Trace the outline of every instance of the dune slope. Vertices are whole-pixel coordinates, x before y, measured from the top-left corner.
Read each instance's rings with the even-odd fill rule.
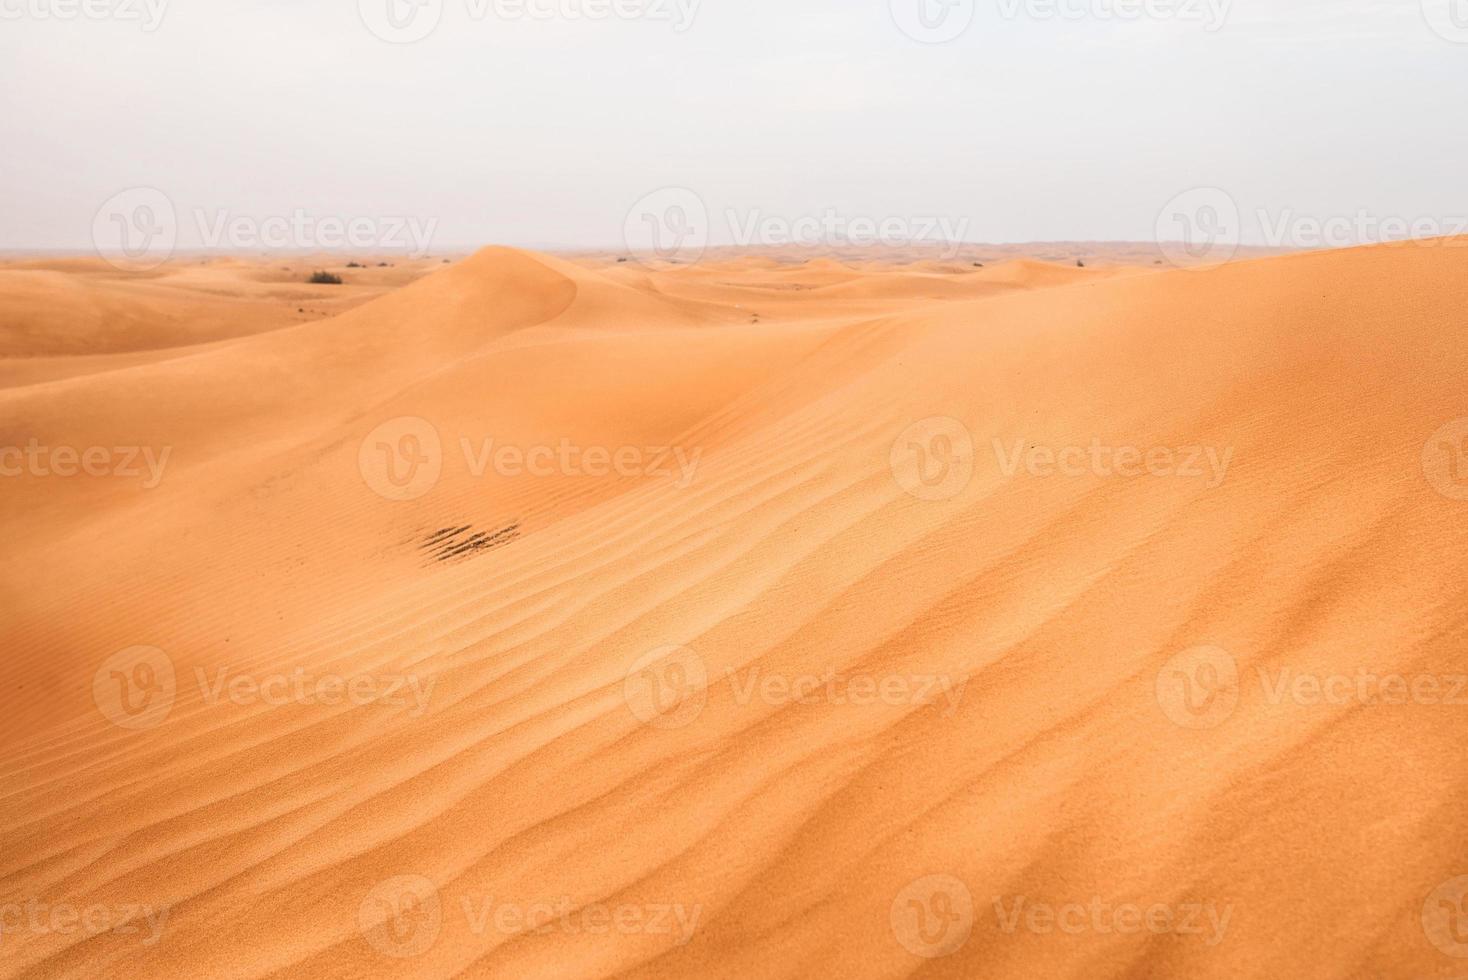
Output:
[[[0,911],[0,977],[1408,977],[1458,977],[1468,950],[1468,789],[1459,757],[1468,734],[1468,333],[1468,247],[1443,242],[1260,259],[1207,270],[1081,270],[1027,262],[968,272],[711,262],[687,269],[611,269],[496,248],[328,318],[168,342],[169,352],[0,388],[0,445],[53,450],[1,482],[10,544],[0,569],[5,662],[0,664]],[[140,474],[59,475],[58,447],[136,449]],[[25,303],[55,274],[24,272]]]

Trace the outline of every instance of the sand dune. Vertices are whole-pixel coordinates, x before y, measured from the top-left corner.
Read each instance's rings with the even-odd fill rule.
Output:
[[[458,263],[364,270],[339,291],[302,283],[311,261],[221,260],[128,277],[84,262],[0,265],[0,445],[6,515],[0,691],[0,977],[1460,977],[1468,968],[1468,835],[1461,751],[1468,736],[1468,336],[1468,241],[1277,256],[1183,271],[1118,260],[881,263],[843,255],[803,264],[721,254],[682,268],[490,248]]]

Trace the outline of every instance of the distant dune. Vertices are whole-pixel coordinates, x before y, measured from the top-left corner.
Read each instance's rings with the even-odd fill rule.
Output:
[[[1468,974],[1468,783],[1468,239],[1167,267],[1131,247],[1061,246],[949,257],[710,255],[694,266],[490,248],[446,266],[439,257],[350,270],[332,259],[182,259],[144,275],[81,259],[0,263],[0,496],[9,519],[0,572],[0,977],[731,977],[1436,977]],[[344,286],[307,285],[311,270],[330,267]]]

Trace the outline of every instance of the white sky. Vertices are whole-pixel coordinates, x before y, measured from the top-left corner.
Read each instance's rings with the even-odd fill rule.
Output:
[[[178,210],[179,246],[201,245],[197,216],[410,217],[433,223],[437,250],[498,242],[526,246],[619,246],[629,207],[665,186],[691,188],[708,208],[712,241],[732,241],[729,214],[791,220],[832,210],[845,219],[948,217],[968,241],[1152,240],[1170,199],[1198,185],[1223,189],[1240,208],[1242,240],[1261,244],[1265,224],[1285,217],[1437,219],[1446,233],[1467,214],[1468,112],[1468,0],[1196,0],[1150,0],[1157,13],[1128,21],[1098,16],[1119,0],[978,0],[969,29],[947,44],[921,44],[899,29],[892,8],[942,0],[666,0],[673,21],[679,4],[697,3],[686,31],[669,19],[473,16],[486,0],[444,0],[437,30],[416,44],[389,44],[370,33],[357,0],[84,0],[135,19],[61,19],[69,0],[0,0],[0,249],[90,248],[97,209],[119,192],[141,185],[160,189]],[[167,3],[156,31],[144,30],[148,4]],[[1208,3],[1228,5],[1222,27],[1211,24]],[[359,0],[377,18],[393,0]],[[951,27],[974,0],[952,0]],[[599,0],[527,0],[577,8]],[[1076,16],[1043,17],[1049,1]]]

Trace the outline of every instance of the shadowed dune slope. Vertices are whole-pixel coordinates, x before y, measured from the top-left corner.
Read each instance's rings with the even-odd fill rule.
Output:
[[[167,357],[0,390],[0,445],[139,446],[170,454],[159,478],[22,476],[0,480],[10,540],[0,573],[5,659],[0,665],[0,903],[167,909],[160,933],[9,929],[0,942],[0,977],[1144,977],[1456,977],[1450,910],[1432,895],[1468,871],[1467,690],[1447,695],[1468,669],[1468,488],[1466,455],[1468,249],[1444,242],[1276,257],[1203,270],[1088,270],[1026,263],[950,272],[730,260],[677,269],[606,268],[495,248],[329,318],[186,346]],[[157,648],[175,675],[164,715],[128,729],[108,710],[109,658],[130,647]],[[221,696],[225,681],[301,677],[404,684],[399,695],[359,703]],[[1439,679],[1438,699],[1360,697],[1360,674]],[[1289,680],[1351,678],[1344,697],[1312,697]],[[1109,917],[1119,907],[1164,910],[1135,928]],[[31,271],[0,303],[55,286]]]

